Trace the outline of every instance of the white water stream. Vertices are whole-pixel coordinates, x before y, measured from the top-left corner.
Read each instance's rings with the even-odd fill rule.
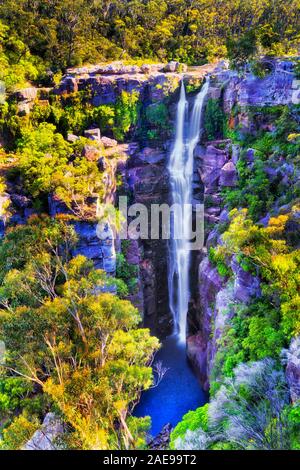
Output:
[[[171,186],[172,204],[177,204],[180,210],[174,212],[169,250],[169,267],[168,271],[169,305],[174,321],[174,332],[179,338],[180,342],[186,342],[186,330],[188,306],[190,297],[189,283],[190,261],[191,257],[190,246],[190,234],[192,230],[192,212],[191,208],[192,200],[193,165],[195,148],[200,138],[203,111],[209,85],[207,80],[194,100],[192,113],[189,115],[184,85],[182,81],[179,103],[177,107],[176,133],[174,146],[169,160],[168,169],[170,174]]]

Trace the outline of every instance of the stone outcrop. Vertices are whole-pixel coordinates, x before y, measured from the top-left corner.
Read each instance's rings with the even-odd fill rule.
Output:
[[[263,78],[259,78],[249,71],[242,77],[235,72],[229,71],[219,73],[219,80],[224,83],[224,111],[229,114],[234,106],[238,105],[242,107],[253,106],[271,106],[291,104],[295,99],[300,98],[298,95],[300,91],[295,89],[295,81],[294,66],[292,62],[279,60],[274,60],[272,63],[272,71]]]
[[[258,277],[243,269],[237,261],[236,257],[233,257],[231,264],[231,268],[233,272],[234,276],[234,296],[236,301],[246,304],[254,297],[258,297],[261,295],[260,284]]]
[[[151,440],[148,444],[149,449],[156,450],[167,450],[169,449],[170,439],[170,435],[172,431],[172,427],[171,424],[168,424],[164,426],[162,430],[155,438]]]
[[[17,103],[18,113],[21,115],[28,115],[30,112],[38,96],[38,89],[35,87],[28,87],[18,90],[15,94],[15,95]]]
[[[93,261],[94,267],[97,269],[103,269],[107,274],[114,275],[116,270],[116,255],[114,243],[114,237],[113,232],[108,222],[101,224],[97,222],[82,221],[78,221],[73,224],[79,240],[77,246],[72,251],[72,256],[82,255]]]
[[[217,69],[218,64],[210,64],[203,66],[195,67],[191,70],[187,70],[186,66],[177,62],[171,62],[168,64],[145,64],[140,67],[136,66],[125,65],[120,62],[115,62],[108,65],[97,65],[86,67],[72,68],[68,69],[60,84],[53,90],[60,95],[65,95],[87,89],[91,90],[91,101],[94,106],[98,106],[104,104],[114,104],[122,91],[131,92],[135,91],[139,93],[141,100],[149,100],[153,102],[158,102],[176,91],[183,77],[185,82],[193,84],[202,80],[208,73]]]
[[[195,164],[199,179],[202,184],[202,194],[204,194],[205,216],[207,222],[212,223],[218,223],[221,212],[221,204],[222,200],[221,193],[222,189],[226,187],[235,187],[237,184],[237,174],[236,165],[233,159],[232,149],[230,140],[209,141],[204,147],[196,151]],[[195,180],[194,185],[198,184]]]
[[[295,402],[300,399],[300,336],[294,338],[291,343],[289,349],[285,351],[286,361],[287,362],[286,367],[286,373],[287,381],[290,389],[291,401]]]
[[[58,450],[59,446],[57,443],[57,438],[63,434],[64,430],[63,424],[59,418],[53,413],[47,413],[42,424],[41,428],[35,432],[31,439],[27,442],[23,448],[23,450],[45,451]]]

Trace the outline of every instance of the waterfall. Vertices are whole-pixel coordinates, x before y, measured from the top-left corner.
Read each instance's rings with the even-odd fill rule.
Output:
[[[182,80],[179,103],[177,107],[176,132],[174,146],[170,156],[168,167],[170,176],[172,203],[181,208],[173,212],[171,236],[169,247],[169,266],[168,271],[169,305],[174,321],[174,333],[178,335],[180,342],[186,342],[186,328],[188,307],[190,295],[189,286],[190,254],[190,244],[189,235],[192,228],[192,191],[194,151],[200,137],[202,113],[209,85],[208,80],[196,97],[190,117],[189,116],[184,84]]]

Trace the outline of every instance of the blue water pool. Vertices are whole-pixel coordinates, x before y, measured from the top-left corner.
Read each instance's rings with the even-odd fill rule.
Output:
[[[161,361],[164,367],[169,368],[161,382],[157,387],[147,391],[142,394],[141,399],[134,411],[134,415],[138,417],[150,416],[152,420],[151,434],[155,436],[159,433],[165,424],[170,423],[173,427],[181,420],[183,415],[189,411],[194,410],[206,403],[208,398],[201,388],[199,383],[188,362],[186,355],[185,345],[178,343],[177,337],[171,336],[164,341],[161,349],[157,354],[154,362]]]

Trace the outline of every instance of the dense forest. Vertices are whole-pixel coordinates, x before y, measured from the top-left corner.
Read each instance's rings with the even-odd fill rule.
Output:
[[[244,2],[237,0],[208,0],[194,1],[190,0],[158,1],[137,0],[131,1],[89,0],[51,1],[1,0],[0,5],[0,18],[3,23],[0,30],[1,49],[5,55],[1,59],[1,76],[12,75],[11,65],[18,64],[16,71],[20,80],[22,64],[27,70],[22,72],[30,79],[42,78],[47,79],[47,69],[57,72],[71,66],[110,60],[145,60],[165,62],[172,60],[178,60],[190,65],[199,65],[218,57],[224,57],[228,54],[233,57],[237,55],[248,58],[257,53],[265,53],[275,55],[283,55],[288,52],[296,53],[299,36],[299,2],[295,0],[251,0]]]
[[[134,201],[136,188],[149,196],[152,178],[158,181],[165,168],[162,163],[174,138],[176,106],[179,98],[179,84],[182,79],[191,104],[204,83],[203,76],[188,78],[188,71],[227,58],[230,68],[210,76],[210,89],[203,114],[202,145],[223,163],[211,170],[215,173],[231,169],[233,181],[215,186],[204,200],[209,217],[206,227],[207,244],[201,256],[207,270],[215,276],[219,296],[209,292],[195,319],[191,337],[200,331],[206,309],[211,315],[207,343],[213,342],[214,353],[208,373],[209,402],[188,412],[173,428],[162,448],[196,450],[300,449],[300,341],[300,260],[299,239],[300,189],[299,185],[300,105],[286,100],[274,89],[274,104],[255,106],[242,105],[236,100],[229,110],[224,97],[232,82],[236,88],[249,74],[258,86],[267,88],[277,73],[299,78],[300,0],[131,0],[0,0],[0,131],[0,449],[21,450],[44,423],[45,416],[52,416],[59,431],[52,444],[58,449],[148,449],[151,417],[135,417],[134,409],[144,391],[154,389],[167,377],[166,368],[154,359],[162,343],[142,321],[146,319],[136,299],[143,281],[148,290],[154,284],[145,273],[156,270],[148,259],[129,262],[150,252],[149,245],[132,255],[129,241],[118,243],[115,270],[98,263],[94,240],[82,249],[85,234],[96,226],[98,202],[108,202],[108,215],[113,208],[115,194],[126,194]],[[95,91],[88,72],[79,72],[82,88],[69,91],[61,86],[68,68],[113,62],[127,71],[113,77],[126,76],[114,100],[93,104],[108,82]],[[141,174],[145,160],[155,175],[132,188],[125,177],[135,164]],[[126,86],[128,66],[136,66],[147,82],[147,93],[142,94],[143,81],[130,91]],[[178,65],[173,75],[161,69],[162,84],[144,65],[172,62]],[[236,284],[244,274],[254,292],[246,300],[235,295]],[[285,370],[292,365],[292,385]],[[124,151],[131,163],[124,169]],[[158,272],[164,260],[158,251]],[[113,249],[109,246],[100,245],[104,253]],[[78,86],[74,70],[71,84]],[[283,78],[283,88],[293,87]],[[99,139],[93,137],[100,128]]]

